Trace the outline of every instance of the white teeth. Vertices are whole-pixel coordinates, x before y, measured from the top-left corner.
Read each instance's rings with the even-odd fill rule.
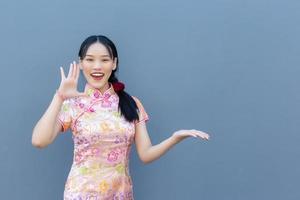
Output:
[[[90,75],[96,76],[100,76],[98,77],[103,76],[105,75],[102,73],[93,73]]]

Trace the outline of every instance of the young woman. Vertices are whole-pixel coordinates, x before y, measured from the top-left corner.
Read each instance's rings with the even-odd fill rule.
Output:
[[[79,52],[79,63],[71,62],[67,78],[62,67],[60,68],[61,76],[61,82],[53,97],[52,101],[46,111],[33,129],[32,143],[35,147],[43,148],[52,143],[59,132],[65,132],[70,128],[72,132],[72,136],[74,143],[73,163],[65,185],[64,200],[95,199],[100,200],[133,200],[133,194],[132,181],[128,170],[131,145],[135,142],[139,158],[144,163],[149,163],[159,158],[173,146],[189,136],[209,140],[209,134],[194,129],[190,130],[180,130],[175,132],[167,139],[156,145],[152,145],[145,125],[149,118],[140,100],[136,97],[125,92],[125,85],[117,79],[115,74],[118,68],[118,56],[116,48],[112,41],[105,36],[89,36],[81,45]],[[86,80],[84,92],[78,92],[77,85],[81,69]]]

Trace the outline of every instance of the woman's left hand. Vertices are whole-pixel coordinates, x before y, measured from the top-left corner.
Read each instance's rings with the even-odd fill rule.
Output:
[[[196,138],[198,137],[202,139],[209,140],[209,134],[206,133],[198,130],[192,129],[190,130],[181,130],[174,132],[172,136],[177,140],[179,140],[179,141],[191,136]]]

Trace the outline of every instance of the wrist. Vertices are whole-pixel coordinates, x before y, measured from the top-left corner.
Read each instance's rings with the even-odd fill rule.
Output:
[[[171,136],[172,140],[176,143],[178,143],[183,139],[179,137],[178,136],[174,134]]]
[[[55,97],[56,96],[62,101],[63,101],[67,98],[57,89],[55,93]]]

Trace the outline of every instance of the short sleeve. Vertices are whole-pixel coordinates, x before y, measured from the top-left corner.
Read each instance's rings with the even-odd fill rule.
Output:
[[[138,107],[139,111],[139,120],[134,123],[137,124],[143,121],[147,122],[149,119],[149,117],[144,107],[141,102],[137,97],[133,96],[132,96],[136,103]]]
[[[58,115],[58,120],[62,126],[62,132],[66,132],[70,127],[72,122],[72,109],[70,99],[65,99],[61,107],[60,111]]]

